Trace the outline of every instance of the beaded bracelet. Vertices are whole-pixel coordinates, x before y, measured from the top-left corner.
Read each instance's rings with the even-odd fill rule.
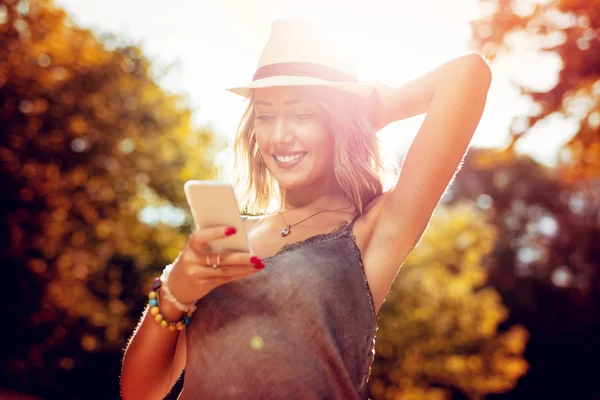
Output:
[[[172,303],[176,308],[185,313],[194,312],[196,309],[195,303],[191,303],[187,304],[181,303],[172,293],[169,288],[168,283],[169,276],[174,264],[173,263],[166,266],[163,271],[160,277],[160,281],[162,282],[162,293],[165,299]]]
[[[162,282],[159,278],[155,278],[151,286],[150,291],[148,295],[149,299],[150,312],[154,319],[159,325],[172,331],[178,330],[179,331],[183,330],[184,327],[189,324],[193,311],[190,311],[185,314],[177,321],[169,321],[161,314],[158,301],[159,299],[159,293],[158,291],[161,286]]]

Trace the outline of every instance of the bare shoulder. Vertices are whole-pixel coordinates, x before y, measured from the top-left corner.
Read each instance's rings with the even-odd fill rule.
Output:
[[[390,196],[390,191],[385,191],[371,201],[365,208],[363,215],[356,222],[354,229],[354,235],[361,254],[368,283],[372,293],[376,313],[377,313],[389,289],[393,276],[391,278],[386,272],[391,268],[385,268],[386,263],[389,261],[384,255],[394,251],[390,247],[384,248],[378,243],[376,230],[378,225],[378,221],[382,218],[382,211],[386,203]]]
[[[383,192],[372,200],[365,206],[363,214],[357,220],[354,229],[357,242],[360,249],[364,251],[369,243],[377,221],[380,216],[382,207],[385,203],[390,193],[388,192]]]
[[[366,205],[362,216],[357,220],[357,225],[359,223],[369,230],[373,227],[380,215],[382,207],[385,203],[390,195],[390,191],[383,192],[373,199]]]
[[[262,216],[242,215],[241,217],[243,221],[243,225],[246,232],[250,231],[260,219],[261,217]]]

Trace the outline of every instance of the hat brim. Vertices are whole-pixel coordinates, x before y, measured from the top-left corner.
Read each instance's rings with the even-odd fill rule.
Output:
[[[229,88],[227,90],[235,94],[245,97],[249,97],[253,89],[272,87],[297,86],[321,86],[330,87],[342,90],[364,97],[369,97],[375,88],[374,84],[364,83],[333,82],[313,77],[299,76],[285,76],[280,75],[256,80],[245,86]]]

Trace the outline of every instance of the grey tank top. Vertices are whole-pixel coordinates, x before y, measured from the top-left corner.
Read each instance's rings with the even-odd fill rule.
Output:
[[[350,222],[344,221],[331,232],[317,235],[298,242],[285,244],[274,256],[263,259],[266,268],[253,275],[218,287],[197,302],[197,310],[186,329],[187,343],[186,365],[182,392],[178,400],[216,399],[368,399],[367,383],[375,353],[376,316],[372,295],[365,274],[361,255],[352,229],[358,215]]]

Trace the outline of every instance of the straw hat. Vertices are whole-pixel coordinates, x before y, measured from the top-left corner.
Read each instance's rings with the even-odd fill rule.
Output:
[[[300,19],[285,19],[272,22],[270,35],[259,59],[256,71],[251,82],[247,85],[226,89],[241,96],[248,97],[252,89],[279,86],[325,86],[340,89],[366,98],[371,95],[375,87],[373,83],[359,83],[356,77],[356,67],[353,59],[335,47],[328,44],[326,35],[318,31],[316,27],[306,20]]]

